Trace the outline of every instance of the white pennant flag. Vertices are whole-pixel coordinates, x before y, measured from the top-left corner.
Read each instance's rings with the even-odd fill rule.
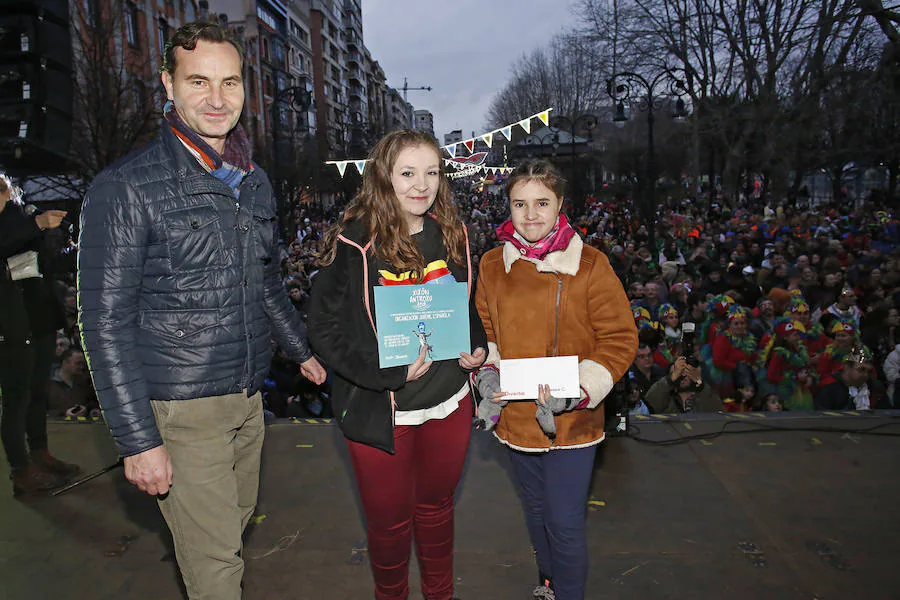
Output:
[[[347,165],[349,161],[336,161],[334,164],[336,165],[340,175],[343,178]]]
[[[355,166],[361,176],[363,174],[367,160],[359,160],[359,161],[355,161]]]
[[[518,125],[522,127],[525,131],[526,133],[530,133],[530,129],[531,129],[530,123],[531,117],[518,121]]]

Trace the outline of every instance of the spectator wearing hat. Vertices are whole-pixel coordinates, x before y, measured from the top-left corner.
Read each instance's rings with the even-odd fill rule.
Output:
[[[718,393],[719,397],[728,397],[734,392],[734,384],[732,374],[738,363],[745,363],[752,367],[757,357],[757,339],[748,331],[750,313],[746,308],[737,306],[729,312],[727,329],[718,335],[713,343],[711,363],[707,363],[709,374],[709,380]]]
[[[791,293],[783,288],[777,287],[770,289],[767,294],[767,297],[772,300],[774,312],[775,315],[782,315],[785,311],[790,302],[792,297]]]
[[[813,384],[813,378],[809,370],[809,354],[803,341],[804,327],[799,321],[790,319],[778,324],[775,329],[774,343],[768,354],[766,365],[766,384],[763,389],[767,393],[777,393],[787,410],[811,410],[813,406],[811,389]]]
[[[639,332],[646,327],[650,327],[656,329],[658,326],[657,322],[653,320],[649,311],[645,308],[641,306],[636,306],[632,308],[632,313],[635,324]]]
[[[803,340],[810,358],[810,364],[815,365],[818,358],[830,341],[821,323],[812,321],[809,304],[801,297],[797,296],[793,298],[785,315],[789,318],[800,322],[804,328]]]
[[[715,263],[711,263],[706,269],[706,275],[701,284],[700,288],[702,292],[706,294],[719,295],[724,294],[728,288],[728,284],[723,278],[723,268]]]
[[[859,331],[861,318],[862,314],[857,305],[857,296],[854,290],[848,286],[844,286],[841,291],[836,301],[827,308],[825,312],[833,315],[842,321],[847,322],[852,322],[856,331]]]
[[[707,319],[700,324],[698,339],[702,341],[703,346],[709,346],[711,356],[711,348],[723,326],[726,326],[731,307],[735,304],[734,299],[727,295],[723,294],[709,300],[706,307]]]
[[[744,298],[744,304],[747,306],[754,306],[758,302],[759,298],[763,297],[762,288],[758,285],[756,277],[756,271],[754,267],[750,265],[746,265],[741,268],[741,273],[743,277],[741,292]]]
[[[844,360],[849,353],[857,344],[857,331],[852,323],[834,320],[828,331],[832,335],[832,340],[821,354],[816,364],[816,372],[819,387],[829,384],[834,380],[836,374],[843,368]]]
[[[676,308],[670,304],[662,304],[658,311],[658,322],[663,332],[662,339],[658,345],[654,355],[654,362],[661,367],[668,368],[674,361],[680,348],[681,342],[681,331],[679,314]]]
[[[863,346],[855,346],[843,357],[842,368],[829,383],[822,385],[816,394],[814,401],[815,410],[868,410],[876,407],[872,405],[869,385],[874,373],[874,366],[871,352]]]

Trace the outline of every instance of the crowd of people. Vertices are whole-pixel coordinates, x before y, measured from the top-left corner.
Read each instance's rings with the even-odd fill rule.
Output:
[[[3,393],[2,438],[17,496],[44,493],[75,477],[81,469],[52,456],[47,447],[46,413],[103,417],[115,441],[128,481],[156,499],[173,536],[183,580],[190,598],[241,598],[241,535],[256,507],[265,416],[335,416],[347,443],[365,517],[376,599],[408,598],[410,549],[416,546],[424,598],[454,600],[453,554],[454,498],[474,425],[490,431],[508,449],[537,565],[536,600],[584,600],[588,566],[585,513],[596,447],[604,439],[605,407],[620,401],[633,413],[895,408],[900,360],[898,301],[900,297],[900,225],[876,198],[856,206],[838,202],[811,207],[743,199],[735,204],[702,198],[671,198],[660,206],[655,226],[631,211],[628,197],[591,197],[578,212],[566,203],[566,179],[549,160],[525,160],[514,169],[502,191],[474,191],[441,176],[442,151],[432,136],[412,130],[390,132],[375,145],[359,192],[347,205],[306,203],[291,206],[280,229],[273,187],[255,163],[239,120],[244,99],[240,78],[244,48],[222,24],[198,21],[179,28],[167,47],[162,79],[168,98],[158,138],[97,176],[83,202],[77,278],[64,268],[67,244],[51,244],[66,214],[24,206],[19,189],[0,177],[0,250],[7,269],[0,271],[0,385]],[[450,360],[429,360],[425,343],[413,363],[381,368],[371,298],[388,279],[392,285],[465,284],[470,344]],[[501,358],[544,359],[548,356],[578,356],[577,388],[560,398],[542,383],[534,402],[511,402],[500,388]]]
[[[656,250],[651,251],[645,224],[629,208],[629,199],[590,200],[581,214],[571,214],[571,206],[563,207],[587,243],[605,252],[627,291],[642,345],[625,382],[631,412],[662,412],[674,406],[660,401],[661,386],[651,393],[651,386],[668,374],[673,382],[695,373],[707,400],[687,406],[730,411],[892,408],[900,405],[895,383],[900,373],[900,227],[888,208],[874,198],[855,207],[842,202],[822,203],[813,210],[787,202],[765,204],[749,200],[734,208],[703,199],[670,200],[659,209]],[[338,209],[322,210],[318,204],[301,204],[294,208],[287,228],[291,233],[282,270],[285,283],[298,310],[304,311],[322,240]],[[483,253],[498,245],[496,228],[509,216],[508,199],[498,190],[473,192],[457,184],[454,203],[468,227],[475,270]],[[330,414],[326,392],[315,391],[297,377],[298,388],[275,387],[273,407],[288,406],[288,411],[277,416],[317,416]],[[683,323],[692,323],[696,365],[672,368],[683,353]],[[272,367],[278,381],[284,381],[280,364]]]

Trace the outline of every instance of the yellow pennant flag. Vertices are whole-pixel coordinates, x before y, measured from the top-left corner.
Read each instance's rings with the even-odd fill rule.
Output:
[[[490,132],[481,136],[481,139],[485,142],[489,149],[492,145],[492,141],[494,132]]]
[[[537,116],[545,126],[549,126],[549,112],[553,109],[548,109],[538,114]]]

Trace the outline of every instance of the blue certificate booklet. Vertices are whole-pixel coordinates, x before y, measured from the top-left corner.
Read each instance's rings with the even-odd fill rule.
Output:
[[[439,285],[396,285],[375,287],[375,300],[376,322],[379,351],[379,364],[380,368],[408,365],[414,362],[423,346],[428,346],[427,360],[458,359],[461,352],[471,352],[468,304],[467,283],[452,283]]]

